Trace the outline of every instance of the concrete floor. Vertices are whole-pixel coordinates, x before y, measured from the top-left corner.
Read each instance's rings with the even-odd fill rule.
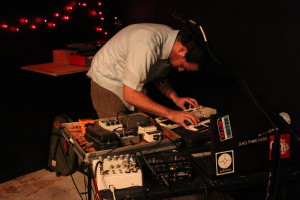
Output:
[[[71,176],[65,177],[58,177],[53,173],[46,170],[41,170],[17,178],[13,180],[0,184],[0,199],[7,200],[38,200],[70,199],[80,199],[80,197],[76,190],[71,178]],[[84,177],[85,176],[80,173],[76,173],[72,175],[80,192],[85,192]]]
[[[76,200],[87,199],[87,195],[83,194],[80,197],[72,180],[71,176],[64,177],[64,176],[57,177],[56,174],[43,169],[17,178],[13,180],[0,184],[0,199],[3,200],[67,200]],[[86,193],[86,177],[81,173],[77,172],[72,175],[76,185],[80,193]],[[177,197],[171,199],[178,200],[198,200],[203,199],[202,195],[191,195],[189,196]]]

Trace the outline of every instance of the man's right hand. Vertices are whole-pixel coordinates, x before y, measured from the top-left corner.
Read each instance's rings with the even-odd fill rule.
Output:
[[[185,123],[188,123],[192,125],[197,125],[200,121],[198,117],[194,114],[189,112],[183,111],[176,111],[174,110],[173,112],[172,110],[167,118],[176,123],[177,123],[181,124],[184,128],[188,129],[188,125]]]

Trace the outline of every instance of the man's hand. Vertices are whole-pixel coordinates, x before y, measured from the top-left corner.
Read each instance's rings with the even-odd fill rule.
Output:
[[[199,105],[196,99],[191,98],[187,97],[176,97],[178,98],[174,98],[173,100],[176,105],[183,110],[189,109],[185,107],[186,104],[190,105],[192,107],[199,107]]]
[[[144,94],[140,92],[134,90],[125,85],[124,84],[123,90],[124,100],[137,108],[138,108],[144,112],[152,114],[158,116],[165,117],[176,123],[180,123],[184,128],[188,129],[188,127],[186,123],[194,125],[197,125],[200,120],[192,113],[184,111],[179,111],[173,110],[157,103]],[[178,102],[180,102],[183,104],[187,103],[193,106],[197,107],[198,105],[197,101],[193,99],[189,98],[182,98],[178,97]],[[182,105],[182,108],[184,108],[184,105]]]
[[[173,110],[175,111],[170,112],[169,116],[166,118],[168,118],[172,121],[176,123],[180,123],[184,128],[188,129],[188,127],[187,123],[192,125],[196,125],[198,124],[200,120],[192,113],[184,111],[177,111]]]
[[[187,104],[192,107],[199,107],[197,100],[193,98],[185,97],[179,97],[178,95],[171,85],[168,79],[160,79],[156,84],[157,88],[166,96],[172,100],[177,106],[183,110],[184,110],[188,109],[184,106]]]

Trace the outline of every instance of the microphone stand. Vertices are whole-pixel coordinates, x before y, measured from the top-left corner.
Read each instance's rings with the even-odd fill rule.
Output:
[[[273,128],[272,131],[265,133],[274,135],[274,140],[272,146],[272,151],[273,167],[269,172],[269,176],[266,195],[265,200],[276,199],[277,185],[278,171],[280,168],[280,135],[278,129],[273,121],[269,115],[259,102],[255,96],[245,80],[240,73],[233,69],[228,67],[229,66],[224,65],[232,74],[232,75],[237,81],[241,83],[246,90],[251,99],[255,105],[260,111],[264,116]],[[197,29],[200,30],[201,34],[203,41],[195,34],[196,35],[195,39],[202,45],[204,40],[204,43],[206,48],[209,54],[216,63],[220,64],[224,64],[220,60],[216,58],[216,57],[210,49],[207,38],[205,34],[204,29],[198,23],[191,19],[187,19],[186,17],[179,13],[175,10],[171,15],[176,18],[182,22],[188,25],[189,29],[194,33],[195,33]],[[300,138],[285,120],[271,108],[271,106],[268,106],[269,110],[276,119],[286,128],[300,145]],[[265,106],[268,105],[265,101]]]

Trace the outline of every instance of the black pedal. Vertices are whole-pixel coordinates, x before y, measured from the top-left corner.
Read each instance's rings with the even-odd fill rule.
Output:
[[[95,149],[96,150],[104,150],[109,149],[116,148],[121,146],[121,141],[119,137],[114,133],[107,130],[99,126],[92,126],[94,127],[90,127],[86,128],[86,133],[84,137],[85,137],[88,142],[92,142]]]
[[[136,129],[129,129],[123,128],[119,128],[113,131],[120,139],[123,146],[136,144],[140,142],[140,137]]]
[[[137,128],[139,126],[145,126],[150,124],[149,118],[150,120],[149,116],[141,115],[137,113],[136,114],[128,115],[123,116],[121,120],[123,125],[124,125],[124,127],[129,129],[132,128]]]

